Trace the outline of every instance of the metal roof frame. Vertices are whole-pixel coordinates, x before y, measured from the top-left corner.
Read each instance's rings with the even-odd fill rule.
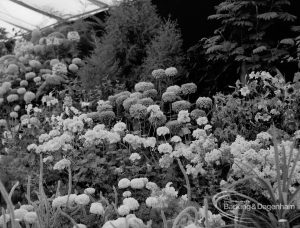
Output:
[[[32,6],[18,0],[8,0],[14,3],[24,7],[31,10],[36,12],[42,14],[51,18],[53,18],[57,20],[61,20],[64,19],[60,17],[50,13],[44,11]]]
[[[61,24],[66,23],[69,21],[73,21],[79,19],[85,18],[97,13],[101,12],[106,11],[112,6],[107,3],[100,0],[85,0],[98,7],[95,9],[80,14],[72,15],[71,16],[66,18],[58,16],[44,10],[37,8],[37,7],[20,0],[8,0],[8,1],[32,11],[38,14],[42,15],[46,17],[51,18],[56,20],[56,22],[53,21],[53,23],[41,28],[42,30],[46,28],[57,26]],[[29,23],[19,18],[17,18],[3,11],[1,12],[0,10],[0,22],[1,20],[13,26],[21,29],[25,31],[25,33],[30,32],[35,29],[39,27],[37,26]]]

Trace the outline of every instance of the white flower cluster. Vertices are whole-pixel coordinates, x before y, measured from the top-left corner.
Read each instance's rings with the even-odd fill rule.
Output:
[[[68,31],[67,38],[68,40],[73,41],[79,41],[80,40],[80,36],[78,32],[76,31],[70,31],[69,33]]]
[[[169,203],[178,197],[178,191],[176,191],[174,187],[171,187],[172,183],[170,182],[166,184],[165,188],[161,189],[157,188],[151,192],[151,196],[146,199],[146,204],[148,207],[155,208],[160,208],[160,209],[168,207]]]

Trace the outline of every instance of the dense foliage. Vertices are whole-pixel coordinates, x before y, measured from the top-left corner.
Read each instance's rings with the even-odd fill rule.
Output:
[[[182,63],[182,58],[181,41],[180,33],[176,28],[174,23],[168,22],[164,24],[157,14],[155,9],[150,0],[139,0],[137,1],[125,1],[121,3],[119,7],[112,9],[108,18],[105,24],[105,33],[96,44],[95,52],[90,57],[86,59],[87,63],[80,72],[80,76],[85,85],[89,88],[93,87],[94,82],[104,82],[107,78],[111,80],[119,80],[126,82],[127,86],[132,88],[135,82],[156,68],[150,65],[154,60],[157,51],[161,51],[160,58],[160,63],[161,67],[170,67],[165,64],[178,64]]]

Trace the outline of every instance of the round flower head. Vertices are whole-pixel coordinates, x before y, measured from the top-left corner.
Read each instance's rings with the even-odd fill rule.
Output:
[[[118,187],[119,189],[123,189],[129,187],[131,183],[129,179],[125,178],[121,179],[118,183]]]
[[[130,107],[129,112],[131,117],[135,119],[142,119],[146,117],[147,113],[147,107],[141,104],[134,104]]]
[[[172,104],[172,110],[177,113],[183,110],[189,110],[191,106],[191,103],[187,101],[183,100],[179,101],[177,101],[173,103]]]
[[[129,206],[125,205],[121,205],[118,209],[118,213],[120,216],[124,216],[129,214],[130,212],[130,210]]]
[[[187,84],[183,84],[181,87],[181,94],[186,95],[192,94],[196,92],[197,91],[197,87],[196,84],[192,83],[185,83]]]
[[[104,209],[102,204],[97,202],[93,203],[92,203],[90,207],[90,212],[91,214],[102,215],[104,214]]]
[[[25,205],[21,205],[20,208],[21,209],[23,209],[29,211],[33,211],[34,209],[35,208],[31,205],[29,205],[23,204]]]
[[[128,97],[129,99],[129,95],[119,95],[121,96],[117,96],[115,100],[115,104],[116,102],[117,106],[119,106],[123,105],[123,103]],[[112,98],[112,96],[109,97]],[[110,101],[113,103],[114,103],[114,102]]]
[[[137,103],[138,101],[138,99],[136,98],[132,98],[128,97],[130,98],[125,99],[123,103],[123,106],[126,111],[130,111],[129,110],[132,105]]]
[[[95,188],[86,188],[84,191],[85,194],[87,194],[91,195],[95,193]]]
[[[78,67],[76,64],[70,64],[69,67],[68,67],[71,72],[77,72],[79,68]]]
[[[11,75],[16,74],[19,72],[19,67],[15,64],[9,64],[6,70],[5,71],[6,74],[13,74]]]
[[[63,75],[67,74],[68,70],[67,72],[67,66],[63,63],[58,63],[56,64],[52,67],[52,71],[54,75]]]
[[[73,60],[72,58],[72,63],[77,65],[81,65],[82,64],[82,60],[79,58],[74,58]]]
[[[131,162],[135,162],[136,160],[140,160],[141,158],[141,156],[137,153],[132,153],[129,158],[129,159]]]
[[[145,106],[145,107],[149,107],[149,106],[154,104],[154,100],[153,102],[152,98],[148,97],[146,98],[140,99],[138,102],[138,104],[141,104]]]
[[[53,199],[52,203],[52,207],[55,208],[62,207],[66,205],[68,198],[68,196],[60,196],[56,197],[55,199]]]
[[[131,197],[132,193],[129,191],[125,191],[124,193],[123,191],[123,195],[122,193],[123,197],[128,198],[126,197]]]
[[[26,89],[23,87],[21,87],[17,89],[17,93],[20,95],[22,95],[26,93]]]
[[[83,224],[77,224],[72,227],[74,228],[87,228],[87,226]]]
[[[7,96],[7,100],[9,103],[14,102],[19,100],[19,96],[16,94],[11,94]]]
[[[193,120],[196,120],[200,117],[204,117],[206,116],[206,112],[203,110],[197,109],[193,109],[195,110],[191,111],[190,116]]]
[[[35,60],[30,60],[29,63],[30,67],[38,69],[41,68],[42,65],[39,61]]]
[[[20,86],[25,87],[29,86],[28,85],[28,81],[27,80],[23,80],[20,82]]]
[[[148,197],[146,200],[146,204],[148,207],[157,208],[157,207],[159,204],[159,199],[156,197]]]
[[[139,204],[137,200],[131,197],[123,199],[123,204],[129,207],[131,211],[132,210],[137,210],[139,208]]]
[[[151,89],[154,89],[154,87],[153,83],[149,82],[140,82],[136,84],[135,87],[135,91],[139,92],[143,92]]]
[[[162,95],[162,99],[164,102],[168,102],[170,103],[176,101],[178,97],[174,92],[164,92]]]
[[[182,140],[178,135],[177,137],[176,135],[172,137],[170,141],[176,143],[182,142]]]
[[[131,93],[129,97],[131,98],[140,99],[144,96],[143,95],[141,92],[133,92],[135,93]]]
[[[73,41],[77,41],[77,43],[80,39],[80,36],[78,32],[76,31],[70,31],[69,33],[68,31],[67,38],[68,40]]]
[[[181,91],[181,87],[177,85],[172,85],[174,86],[169,86],[166,90],[166,92],[172,92],[176,94],[176,95],[180,95]]]
[[[14,111],[17,112],[21,109],[20,105],[16,105],[14,108]]]
[[[7,121],[4,119],[0,119],[0,127],[4,127],[7,126]]]
[[[136,189],[141,189],[145,187],[145,184],[142,178],[135,178],[131,180],[130,184],[131,188]]]
[[[178,72],[176,68],[174,67],[170,67],[166,69],[165,72],[166,76],[171,77],[172,77],[176,76]]]
[[[4,91],[9,91],[10,90],[12,85],[11,82],[3,82],[1,87],[4,89],[6,90]]]
[[[53,59],[51,60],[50,61],[50,66],[52,66],[52,67],[57,64],[61,62],[57,59]]]
[[[24,100],[27,104],[34,100],[36,96],[35,95],[33,92],[29,91],[27,91],[24,95]]]
[[[155,99],[157,97],[158,93],[156,89],[151,89],[143,92],[143,97],[149,97],[153,99]]]
[[[114,125],[113,130],[113,131],[118,132],[124,132],[127,128],[126,124],[123,122],[118,122]]]
[[[196,102],[196,106],[201,109],[208,109],[208,108],[212,107],[212,102],[211,98],[207,97],[199,97]]]
[[[88,195],[84,194],[79,194],[81,195],[77,195],[77,197],[75,199],[75,203],[77,203],[79,205],[88,205],[90,201],[90,199]]]
[[[13,112],[9,112],[11,113],[9,114],[11,118],[16,118],[14,119],[18,118],[18,113],[14,111]]]
[[[165,71],[164,69],[156,69],[158,70],[153,70],[152,73],[153,78],[158,79],[160,79],[166,76]]]
[[[27,212],[28,214],[28,211],[24,209],[20,209],[22,208],[14,210],[15,219],[21,221],[23,221],[26,214]]]
[[[69,167],[71,164],[70,160],[63,158],[65,159],[62,159],[55,164],[53,168],[55,170],[62,170]]]
[[[119,218],[115,220],[110,220],[105,223],[102,227],[103,228],[127,228],[125,224],[127,224],[126,218],[122,217]]]
[[[168,143],[163,143],[165,144],[160,144],[158,147],[158,149],[159,153],[166,154],[166,153],[168,154],[172,153],[173,149],[171,145]]]
[[[242,88],[241,87],[240,91],[243,96],[248,96],[246,95],[250,94],[250,91],[248,87],[246,86]]]
[[[170,134],[170,132],[169,128],[168,128],[164,126],[162,127],[158,127],[156,131],[157,131],[157,135],[159,136],[163,136],[169,134]]]
[[[29,212],[27,213],[26,213],[24,217],[24,221],[25,221],[30,224],[33,224],[37,222],[38,221],[38,217],[36,212]]]
[[[112,111],[104,111],[98,114],[100,115],[98,117],[100,122],[105,124],[107,125],[112,121],[115,119],[115,113]]]
[[[208,122],[208,121],[207,117],[199,117],[197,120],[197,124],[200,126],[206,125]]]
[[[186,123],[190,122],[189,112],[187,110],[183,110],[178,113],[178,117],[177,119],[179,123]]]
[[[165,124],[167,119],[163,112],[161,111],[157,111],[159,112],[152,113],[150,117],[148,119],[151,125],[156,126],[154,127],[158,127],[161,126]]]

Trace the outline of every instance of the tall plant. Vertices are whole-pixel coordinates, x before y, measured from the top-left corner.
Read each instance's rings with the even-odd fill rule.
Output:
[[[139,73],[140,73],[139,68],[143,61],[146,55],[146,47],[157,33],[161,23],[154,6],[152,5],[150,0],[141,0],[131,1],[127,0],[111,10],[105,26],[105,33],[97,44],[94,52],[90,57],[86,59],[87,64],[80,73],[81,78],[86,86],[91,87],[97,82],[99,83],[108,76],[109,79],[125,79],[129,77],[131,81],[138,77]]]
[[[219,82],[219,78],[225,79],[232,79],[233,82],[240,78],[243,82],[246,74],[254,70],[265,70],[270,71],[275,69],[282,61],[291,62],[297,62],[297,44],[295,39],[296,35],[289,29],[297,23],[297,17],[289,13],[289,9],[292,5],[292,1],[288,0],[225,0],[215,7],[217,12],[207,19],[216,20],[220,24],[211,37],[202,39],[196,46],[191,49],[192,57],[201,53],[200,57],[196,56],[196,60],[199,60],[194,67],[194,71],[206,61],[208,62],[206,69],[202,71],[202,80],[211,80]],[[241,77],[233,77],[237,75]]]

